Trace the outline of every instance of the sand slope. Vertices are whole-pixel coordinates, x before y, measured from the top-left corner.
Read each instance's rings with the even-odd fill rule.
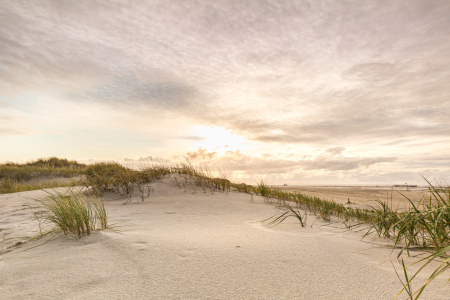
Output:
[[[274,204],[267,204],[262,197],[254,197],[254,202],[250,203],[250,195],[235,193],[225,194],[179,189],[172,177],[152,184],[154,191],[143,203],[137,197],[127,204],[123,196],[112,194],[104,196],[111,223],[121,232],[101,231],[78,240],[61,236],[40,246],[27,249],[44,241],[30,243],[0,256],[0,294],[2,299],[393,299],[401,286],[389,261],[383,263],[391,253],[390,247],[374,246],[368,239],[361,242],[359,233],[345,231],[336,224],[316,222],[313,227],[303,228],[293,219],[272,229],[259,222],[279,211]],[[30,198],[42,197],[42,192],[27,192],[0,196],[0,226],[3,239],[34,233],[37,226],[30,218],[31,214],[26,205],[33,202]],[[441,277],[428,288],[422,299],[450,299],[450,291]],[[3,249],[13,244],[12,240],[0,240]],[[309,225],[314,221],[310,216],[307,221]]]

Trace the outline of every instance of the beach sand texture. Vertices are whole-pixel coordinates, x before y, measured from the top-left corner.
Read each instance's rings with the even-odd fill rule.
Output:
[[[45,243],[45,239],[27,243],[0,256],[0,299],[393,299],[402,287],[389,258],[400,271],[395,252],[391,255],[390,241],[368,238],[361,240],[362,233],[345,230],[338,222],[316,221],[311,229],[314,216],[307,216],[307,227],[303,228],[292,218],[276,227],[269,227],[260,221],[282,211],[274,204],[267,203],[263,197],[248,195],[234,192],[213,194],[193,187],[179,188],[173,178],[165,178],[151,184],[154,191],[142,203],[137,195],[130,204],[125,197],[117,194],[105,194],[104,199],[110,222],[118,232],[108,230],[96,232],[81,239],[61,236]],[[0,195],[0,249],[5,250],[16,242],[18,237],[37,234],[37,225],[28,206],[35,206],[34,199],[46,196],[41,190],[12,194]],[[450,291],[443,276],[434,281],[425,291],[421,299],[450,299]],[[426,272],[419,275],[422,282],[428,276]],[[417,258],[406,258],[406,262],[414,262]],[[412,255],[421,254],[412,250]]]

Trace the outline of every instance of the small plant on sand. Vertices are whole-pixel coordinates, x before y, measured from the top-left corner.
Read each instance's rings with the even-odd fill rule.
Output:
[[[257,184],[256,188],[256,192],[262,196],[268,198],[270,198],[272,195],[271,191],[267,184],[262,180]]]
[[[275,215],[267,219],[262,221],[263,222],[269,221],[270,219],[269,225],[275,226],[279,224],[289,217],[293,217],[297,218],[303,228],[305,225],[304,216],[302,216],[300,211],[298,207],[295,209],[289,205],[286,205],[282,207],[286,210],[284,213]]]
[[[79,238],[89,234],[93,231],[99,229],[104,229],[108,228],[107,216],[105,208],[101,199],[92,194],[86,194],[81,191],[75,191],[72,187],[63,192],[58,191],[48,192],[50,196],[43,200],[38,201],[44,206],[44,210],[34,213],[39,223],[39,227],[41,234],[45,234],[59,230],[63,231],[65,235],[72,234]],[[49,223],[52,225],[49,229],[42,227]]]
[[[437,186],[433,186],[429,181],[425,179],[429,185],[430,195],[429,199],[423,199],[419,205],[415,205],[408,197],[404,196],[410,203],[412,207],[410,211],[400,214],[400,220],[396,223],[397,230],[395,247],[402,241],[405,243],[404,250],[408,250],[412,245],[422,244],[420,245],[426,249],[432,249],[430,255],[412,264],[424,264],[410,278],[406,278],[406,283],[397,297],[405,290],[410,296],[412,300],[414,294],[417,300],[429,283],[444,272],[450,269],[450,191],[447,187]],[[425,267],[435,260],[440,260],[440,264],[433,272],[419,290],[413,293],[410,290],[411,282]]]
[[[374,232],[380,237],[391,238],[389,237],[395,236],[398,227],[398,223],[400,222],[402,214],[395,211],[386,203],[379,200],[374,200],[378,203],[379,207],[372,207],[374,216],[370,223],[371,223],[369,230],[365,233],[363,237],[364,237]]]

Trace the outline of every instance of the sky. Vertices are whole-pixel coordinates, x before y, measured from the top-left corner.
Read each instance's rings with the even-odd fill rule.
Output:
[[[118,1],[72,0],[39,1],[1,0],[0,5],[0,162],[22,162],[43,157],[57,156],[87,162],[106,160],[129,162],[170,161],[174,162],[189,159],[192,163],[222,170],[231,179],[252,184],[262,180],[270,184],[357,184],[361,185],[426,184],[422,176],[433,181],[450,183],[450,1],[430,0],[311,1],[277,0]]]

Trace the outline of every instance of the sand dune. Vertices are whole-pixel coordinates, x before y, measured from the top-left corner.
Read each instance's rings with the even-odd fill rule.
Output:
[[[389,259],[389,256],[399,270],[395,253],[391,255],[390,241],[384,240],[361,239],[361,233],[347,231],[337,222],[315,222],[313,226],[303,228],[293,219],[272,228],[260,221],[282,211],[261,197],[255,197],[252,203],[250,195],[232,192],[228,194],[179,189],[172,177],[151,184],[155,191],[142,203],[137,196],[128,204],[126,198],[117,194],[104,195],[110,221],[118,232],[109,230],[97,232],[81,239],[61,236],[49,241],[41,240],[10,248],[10,252],[0,255],[0,294],[2,299],[393,299],[402,286]],[[41,191],[0,195],[0,249],[5,250],[16,243],[18,237],[36,234],[37,228],[28,205],[35,205],[33,198],[45,197]],[[421,299],[450,299],[450,291],[443,276],[429,286]],[[314,218],[308,215],[307,224],[312,225]]]

